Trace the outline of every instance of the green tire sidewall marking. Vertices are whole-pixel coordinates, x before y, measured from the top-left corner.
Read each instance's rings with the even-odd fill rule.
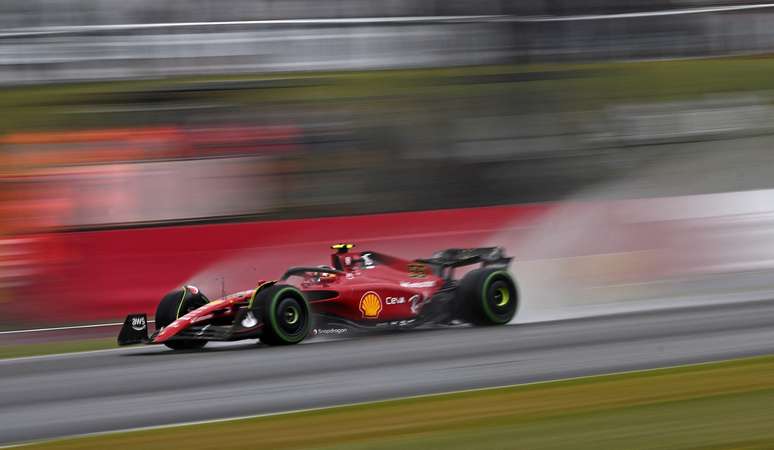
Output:
[[[499,324],[508,323],[501,320],[491,309],[488,303],[487,298],[487,292],[490,285],[491,280],[495,277],[499,275],[503,275],[510,280],[511,278],[509,273],[505,271],[497,271],[489,274],[485,280],[483,284],[482,295],[481,299],[483,308],[485,315],[494,323]]]
[[[281,298],[283,293],[289,291],[296,293],[303,297],[303,295],[296,288],[290,287],[286,287],[279,290],[272,298],[269,305],[269,319],[273,329],[284,341],[291,343],[296,343],[301,341],[305,337],[306,333],[300,333],[298,337],[292,337],[287,335],[278,324],[275,312],[278,302]],[[308,328],[309,321],[308,321],[304,328]],[[301,303],[305,303],[305,301],[301,301]]]
[[[184,287],[183,290],[183,294],[178,306],[175,318],[178,319],[180,318],[180,314],[187,292],[187,288]]]
[[[183,289],[183,295],[178,305],[177,311],[176,314],[176,319],[179,319],[180,317],[181,310],[185,300],[187,292],[187,288],[185,286]]]

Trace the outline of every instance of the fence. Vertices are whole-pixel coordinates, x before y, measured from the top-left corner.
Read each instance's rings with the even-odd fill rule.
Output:
[[[350,70],[488,64],[514,62],[687,57],[766,52],[774,47],[774,14],[771,3],[736,6],[569,16],[459,15],[440,16],[364,17],[175,22],[75,25],[7,28],[0,32],[0,84],[172,76],[172,75],[313,70]],[[505,8],[484,8],[495,13]]]

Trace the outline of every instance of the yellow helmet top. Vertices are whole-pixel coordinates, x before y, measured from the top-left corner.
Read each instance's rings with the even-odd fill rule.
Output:
[[[331,245],[331,249],[337,250],[340,253],[345,253],[349,250],[355,247],[355,244],[349,243],[338,243]]]

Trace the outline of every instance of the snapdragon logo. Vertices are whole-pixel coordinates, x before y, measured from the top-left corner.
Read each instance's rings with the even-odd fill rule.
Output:
[[[315,329],[314,331],[314,335],[338,335],[345,334],[348,330],[344,328],[332,328],[328,329]]]

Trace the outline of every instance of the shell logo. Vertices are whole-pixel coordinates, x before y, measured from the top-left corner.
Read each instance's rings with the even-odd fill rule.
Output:
[[[382,301],[379,295],[373,291],[369,291],[364,293],[360,300],[359,309],[361,311],[363,318],[369,318],[373,319],[378,317],[382,309]]]

